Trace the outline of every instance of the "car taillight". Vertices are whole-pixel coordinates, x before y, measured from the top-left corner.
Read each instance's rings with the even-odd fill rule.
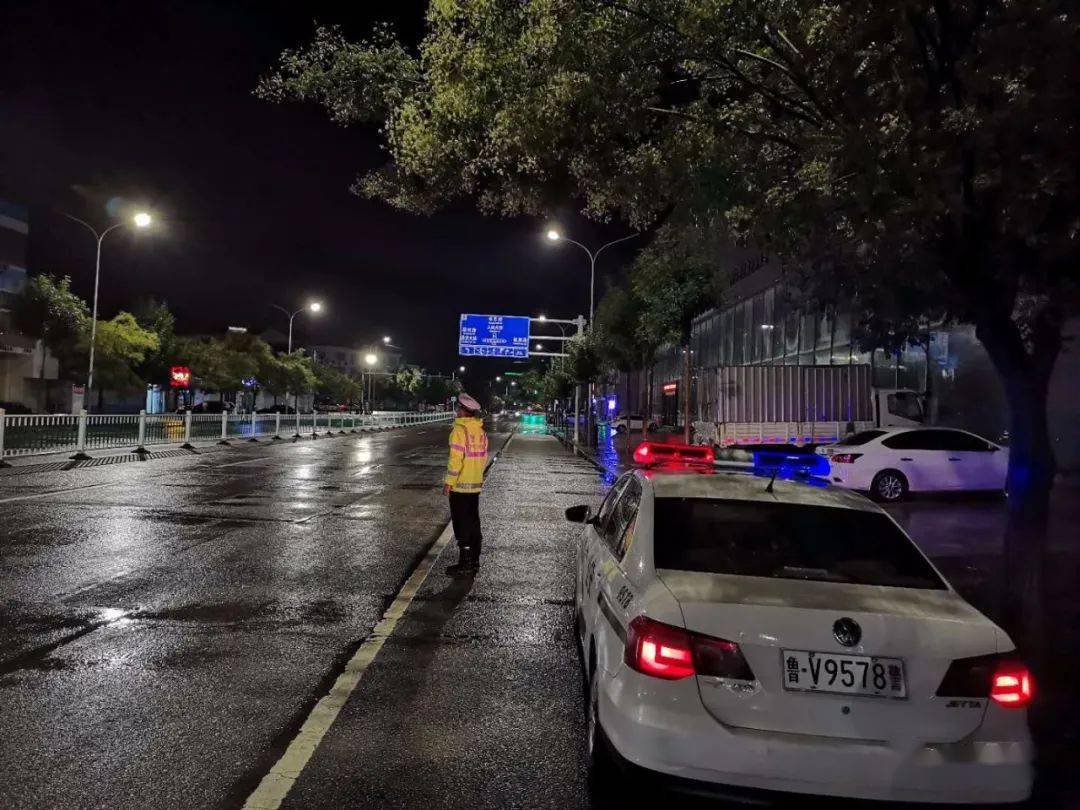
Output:
[[[1022,663],[1015,661],[1009,661],[1000,663],[993,676],[989,697],[1000,705],[1014,707],[1022,707],[1028,705],[1034,697],[1034,683],[1029,670]]]
[[[742,680],[754,680],[754,675],[736,643],[699,634],[639,616],[630,622],[625,652],[625,662],[634,670],[653,677],[671,680],[686,678],[696,674]]]
[[[1030,672],[1023,663],[999,654],[992,654],[983,656],[954,660],[937,691],[939,697],[989,698],[1001,705],[1011,707],[1027,707],[1034,695],[1034,682]]]
[[[845,453],[841,454],[834,454],[828,458],[833,462],[845,464],[854,463],[863,454],[855,453]]]

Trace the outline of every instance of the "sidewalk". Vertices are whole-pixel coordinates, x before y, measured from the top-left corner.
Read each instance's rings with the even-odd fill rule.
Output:
[[[574,528],[564,520],[563,509],[579,503],[597,504],[605,488],[594,466],[573,456],[551,436],[517,434],[492,469],[481,500],[485,540],[481,569],[474,580],[448,578],[444,569],[457,558],[454,546],[447,547],[393,636],[386,643],[282,806],[287,807],[422,807],[427,808],[588,807],[583,764],[585,734],[578,660],[574,648],[572,619]]]

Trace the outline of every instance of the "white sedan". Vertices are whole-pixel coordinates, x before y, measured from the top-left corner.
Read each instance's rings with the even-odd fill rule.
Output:
[[[740,789],[921,802],[999,803],[1025,800],[1031,791],[1033,750],[1025,710],[1034,693],[1031,677],[1005,633],[963,600],[888,515],[860,495],[761,478],[685,465],[629,472],[617,480],[595,516],[586,505],[567,509],[567,519],[585,524],[578,552],[575,614],[588,696],[588,753],[594,789],[626,790],[620,770],[723,796]]]
[[[894,428],[862,431],[821,450],[830,462],[830,481],[837,486],[862,491],[883,502],[898,502],[910,492],[984,491],[1004,491],[1008,464],[1008,450],[967,431],[944,428]]]

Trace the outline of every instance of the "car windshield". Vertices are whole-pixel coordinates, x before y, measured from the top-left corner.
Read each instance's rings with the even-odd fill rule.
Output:
[[[656,568],[723,574],[940,590],[947,587],[906,535],[884,514],[852,509],[784,503],[693,498],[657,498],[655,503],[654,550]]]
[[[865,444],[881,436],[885,435],[885,431],[875,430],[869,430],[856,433],[835,443],[838,446],[857,446]]]

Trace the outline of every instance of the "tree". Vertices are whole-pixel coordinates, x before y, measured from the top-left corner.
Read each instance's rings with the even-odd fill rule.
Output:
[[[78,350],[81,333],[88,327],[90,315],[86,302],[71,291],[71,278],[66,276],[58,279],[48,273],[30,277],[13,308],[13,325],[20,333],[41,339],[43,347],[41,363],[38,370],[38,378],[44,381],[46,359],[49,353],[57,358],[62,378],[75,373],[83,356]],[[50,410],[49,397],[49,385],[45,381],[46,410]]]
[[[999,373],[1011,411],[1005,622],[1036,638],[1041,631],[1041,583],[1049,499],[1055,468],[1047,426],[1047,385],[1062,342],[1062,322],[1076,307],[1080,220],[1080,151],[1074,147],[1080,123],[1080,50],[1075,47],[1080,12],[1066,0],[856,0],[843,4],[805,0],[634,0],[565,3],[434,2],[429,6],[427,35],[414,54],[383,30],[355,45],[334,29],[320,29],[312,46],[285,54],[280,71],[260,84],[261,96],[319,101],[339,122],[377,124],[386,135],[389,163],[358,181],[357,191],[409,210],[426,211],[455,199],[475,198],[483,211],[536,214],[573,196],[595,217],[621,216],[641,228],[676,209],[714,219],[733,241],[767,250],[804,274],[810,297],[835,292],[852,301],[874,301],[882,286],[922,287],[949,317],[971,322]],[[896,312],[895,336],[922,312]]]
[[[653,397],[653,385],[652,370],[661,342],[661,337],[656,329],[652,328],[653,321],[646,318],[647,304],[633,287],[615,286],[608,290],[597,309],[593,327],[602,357],[611,367],[624,372],[646,371],[646,425],[651,417]]]
[[[315,379],[315,393],[325,402],[332,405],[347,404],[359,400],[362,394],[359,382],[335,368],[326,364],[315,364],[313,368]]]
[[[177,336],[175,330],[175,317],[169,309],[167,303],[150,297],[136,302],[132,313],[141,327],[157,336],[158,346],[145,359],[135,371],[146,382],[167,385],[171,366],[180,365],[180,357],[185,351],[182,338]]]
[[[145,388],[145,382],[135,371],[158,346],[158,337],[154,333],[142,328],[131,313],[121,311],[113,319],[98,322],[95,339],[95,379],[98,384],[99,408],[102,406],[105,388],[128,393]],[[82,337],[84,349],[89,350],[89,335],[85,329]]]

